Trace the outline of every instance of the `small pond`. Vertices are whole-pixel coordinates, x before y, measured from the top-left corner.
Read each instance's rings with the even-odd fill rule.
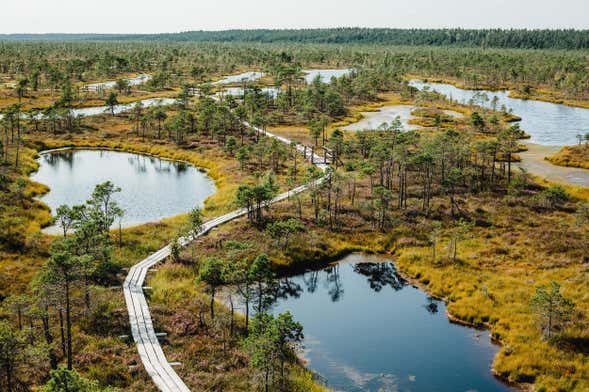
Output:
[[[308,362],[308,367],[320,375],[330,387],[338,391],[360,392],[367,391],[419,391],[430,392],[483,391],[487,392],[512,390],[492,376],[491,363],[499,348],[490,342],[489,331],[481,331],[450,323],[446,315],[446,304],[432,299],[422,291],[408,284],[396,271],[394,264],[378,257],[363,255],[350,255],[337,264],[320,271],[309,272],[281,281],[278,299],[271,309],[274,314],[289,311],[304,326],[305,348],[303,356]]]
[[[410,114],[415,109],[413,106],[403,105],[395,105],[393,106],[385,106],[374,112],[364,112],[361,114],[365,117],[358,122],[342,127],[343,130],[352,131],[375,130],[379,128],[384,123],[391,124],[398,116],[404,130],[414,130],[419,128],[418,126],[409,124],[409,121],[415,117]]]
[[[102,82],[85,85],[85,89],[91,91],[99,91],[104,89],[108,89],[112,88],[116,86],[117,81],[105,81],[107,82]],[[141,74],[133,78],[125,79],[130,86],[134,86],[142,84],[146,82],[152,78],[152,76],[148,74]]]
[[[413,79],[410,84],[419,89],[429,88],[443,94],[452,99],[461,103],[467,103],[471,100],[480,105],[491,108],[493,97],[497,97],[496,108],[500,109],[503,105],[508,109],[512,109],[514,113],[522,118],[521,127],[531,136],[530,143],[545,145],[571,145],[577,143],[576,134],[585,134],[589,129],[589,109],[580,108],[540,101],[509,98],[509,91],[481,91],[461,89],[449,84],[424,82]]]
[[[40,169],[32,175],[32,180],[48,185],[51,191],[40,198],[54,211],[61,205],[70,205],[82,204],[88,199],[96,185],[109,180],[122,189],[114,198],[126,212],[121,224],[128,226],[157,221],[163,218],[187,212],[196,206],[202,206],[205,200],[216,191],[214,182],[204,173],[192,165],[138,154],[101,150],[63,150],[41,154],[39,159]]]
[[[307,84],[311,83],[319,76],[322,83],[326,83],[327,84],[331,83],[332,78],[338,78],[351,73],[353,69],[311,69],[307,70],[303,70],[305,80]]]

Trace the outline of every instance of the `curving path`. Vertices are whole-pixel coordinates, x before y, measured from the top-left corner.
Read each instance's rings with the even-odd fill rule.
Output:
[[[146,298],[143,290],[143,286],[148,270],[168,257],[172,248],[168,245],[133,266],[126,277],[123,287],[133,338],[136,344],[142,362],[149,375],[160,390],[164,392],[185,392],[189,390],[168,361],[159,342],[154,328]],[[239,209],[230,213],[206,222],[196,238],[205,234],[213,228],[247,214],[247,209]],[[312,153],[305,147],[297,144],[297,149],[305,155],[305,159],[309,160],[325,173],[328,165],[323,163],[324,157]],[[277,203],[305,190],[312,184],[306,184],[293,189],[278,196],[267,204]],[[284,143],[291,144],[290,140],[273,134],[258,128],[252,127],[247,123],[243,124],[269,137],[274,138]],[[185,246],[192,241],[195,237],[190,236],[179,239],[180,245]],[[315,181],[316,185],[325,180],[325,176]]]

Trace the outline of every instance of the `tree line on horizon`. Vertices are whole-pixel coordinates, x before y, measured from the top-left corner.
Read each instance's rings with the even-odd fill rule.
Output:
[[[309,29],[265,29],[206,31],[190,31],[175,33],[137,34],[14,34],[0,35],[0,40],[44,40],[140,41],[185,42],[237,42],[260,43],[295,43],[318,44],[369,44],[403,46],[441,46],[491,48],[534,49],[553,49],[576,50],[589,48],[589,30],[563,29],[464,29],[460,28],[442,29],[411,29],[343,27],[341,28]]]

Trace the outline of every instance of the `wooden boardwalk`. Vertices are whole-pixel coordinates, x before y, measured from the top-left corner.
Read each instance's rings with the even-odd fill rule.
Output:
[[[164,392],[185,392],[189,390],[168,361],[159,342],[154,328],[147,301],[143,291],[143,287],[148,270],[168,257],[172,251],[169,245],[154,253],[131,268],[124,282],[123,289],[133,337],[142,362],[149,375],[160,390]],[[196,237],[204,235],[213,228],[247,214],[247,209],[240,209],[206,222]],[[314,163],[321,171],[325,172],[328,166],[324,161],[323,157],[312,153],[311,149],[297,144],[297,149],[305,154],[305,158]],[[274,198],[269,204],[277,203],[294,195],[305,191],[310,184],[297,187]],[[290,145],[290,140],[270,133],[261,129],[255,128],[244,122],[243,124],[269,137],[273,138]],[[185,246],[192,241],[193,237],[180,238],[180,245]],[[317,185],[325,180],[325,176],[315,181]]]

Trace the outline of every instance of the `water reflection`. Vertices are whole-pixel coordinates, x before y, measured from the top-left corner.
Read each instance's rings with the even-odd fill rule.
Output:
[[[490,369],[493,358],[498,348],[491,343],[488,334],[450,323],[447,318],[445,303],[432,298],[404,280],[391,262],[375,257],[363,255],[350,255],[340,262],[320,271],[312,271],[277,282],[275,301],[269,309],[275,314],[289,310],[303,324],[305,332],[305,349],[303,355],[309,366],[332,388],[339,391],[361,392],[370,391],[465,391],[469,390],[488,391],[505,391],[510,389],[494,378]]]
[[[307,292],[312,293],[316,292],[319,276],[319,271],[312,271],[302,276],[302,278],[305,285],[307,289]]]
[[[326,274],[325,283],[327,290],[332,302],[336,302],[340,300],[343,296],[344,292],[339,272],[339,264],[337,264],[324,270]]]
[[[342,266],[341,262],[330,266],[320,271],[311,271],[297,277],[291,278],[285,277],[277,281],[277,285],[271,288],[267,286],[267,290],[274,290],[274,300],[294,298],[299,298],[304,291],[303,286],[305,287],[307,293],[313,293],[316,291],[320,281],[323,280],[323,286],[327,291],[332,302],[336,302],[343,298],[344,291],[344,287],[340,273]],[[398,273],[393,263],[388,262],[368,263],[358,263],[352,265],[352,271],[357,274],[366,277],[366,282],[370,288],[375,292],[380,292],[384,287],[389,287],[396,291],[401,290],[407,283],[405,279]],[[302,284],[297,283],[300,280]]]
[[[428,313],[432,314],[436,314],[438,311],[438,301],[437,301],[431,297],[428,297],[427,300],[427,304],[425,305],[424,306]]]
[[[41,159],[48,164],[55,167],[59,165],[63,164],[71,170],[73,166],[73,152],[67,151],[63,151],[62,153],[56,154],[47,154],[43,155]]]
[[[130,166],[134,168],[136,174],[140,174],[144,173],[148,170],[147,169],[146,165],[148,160],[146,159],[140,159],[140,157],[139,156],[129,155],[127,159],[127,163],[128,162]],[[101,158],[104,158],[102,154],[101,153]]]
[[[302,286],[291,279],[286,277],[279,280],[277,286],[276,284],[274,295],[272,299],[272,303],[277,300],[280,299],[299,298],[303,292]]]
[[[393,264],[391,263],[358,263],[353,268],[356,273],[366,276],[371,289],[379,293],[384,287],[389,286],[395,290],[401,290],[406,283],[406,282],[397,272]]]
[[[179,162],[174,162],[141,155],[110,151],[67,150],[42,155],[39,159],[40,170],[32,176],[33,180],[48,185],[51,191],[40,199],[47,203],[53,211],[62,204],[73,205],[82,203],[87,200],[96,184],[109,180],[123,189],[115,197],[126,212],[122,224],[129,225],[157,221],[164,217],[176,215],[188,211],[198,205],[202,205],[205,199],[216,191],[213,181],[195,167]]]

